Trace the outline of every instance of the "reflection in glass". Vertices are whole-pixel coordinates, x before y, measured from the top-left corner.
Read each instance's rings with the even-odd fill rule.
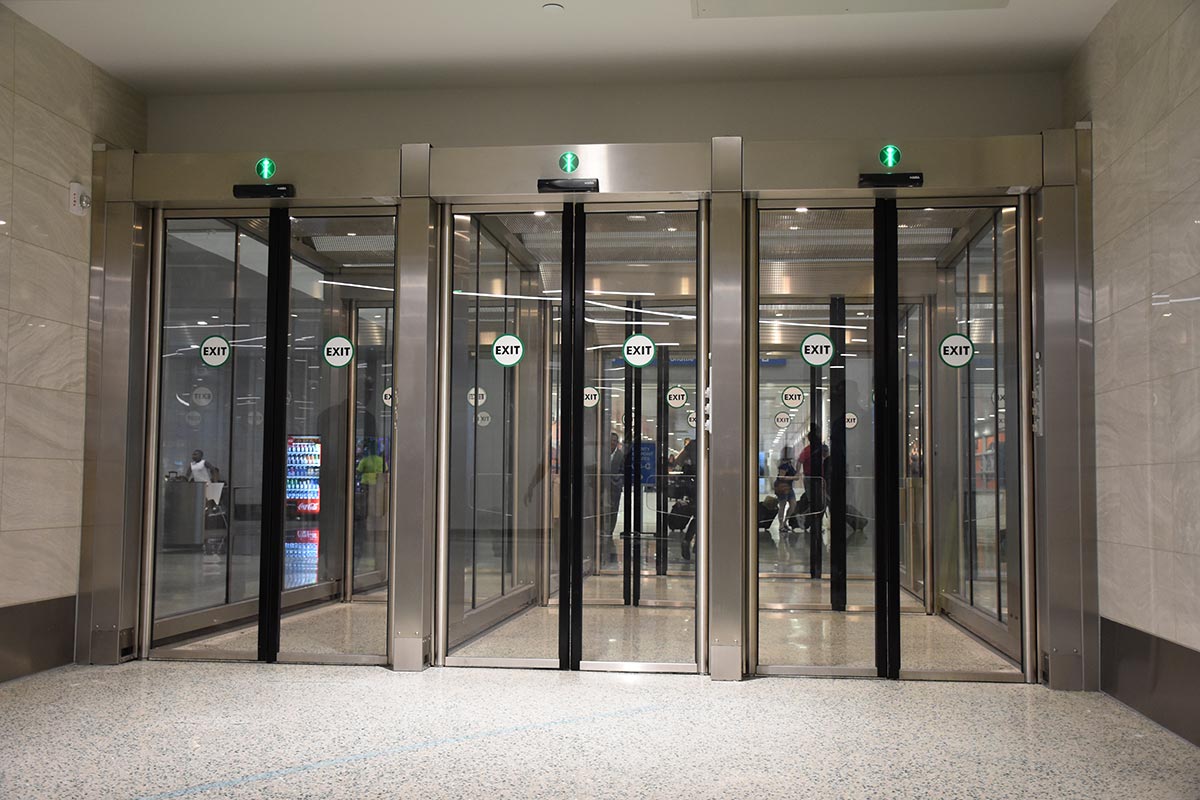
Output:
[[[221,651],[249,658],[255,658],[260,545],[262,438],[262,383],[265,367],[266,220],[169,219],[165,234],[160,408],[153,645]],[[201,357],[201,343],[229,343],[227,360],[214,353],[207,364]],[[224,628],[235,628],[238,635],[219,641],[203,636]]]
[[[1015,208],[961,208],[900,211],[900,264],[911,263],[914,290],[901,297],[901,329],[913,301],[931,310],[928,341],[934,346],[915,349],[910,324],[908,350],[900,354],[908,369],[900,374],[911,385],[926,374],[933,376],[917,400],[909,389],[906,413],[913,425],[926,418],[932,426],[921,449],[922,472],[928,469],[927,502],[934,511],[925,546],[932,545],[931,597],[926,598],[931,614],[902,616],[902,668],[910,670],[972,672],[1015,672],[1020,658],[1019,636],[1006,611],[1018,588],[1009,584],[1008,524],[1019,520],[1019,493],[1006,491],[1017,463],[1006,459],[1004,400],[1006,386],[1017,379],[1015,335]],[[970,337],[976,353],[971,361],[959,369],[940,359],[939,343],[953,332]],[[939,242],[937,253],[922,253],[922,243]],[[913,359],[918,354],[930,364],[917,367]]]
[[[877,533],[874,493],[873,346],[874,243],[873,212],[869,209],[784,209],[759,212],[758,447],[759,664],[766,666],[837,668],[864,670],[874,668],[874,582]],[[833,360],[801,357],[802,342],[815,334],[833,341]]]
[[[457,215],[455,219],[451,308],[450,443],[449,655],[467,658],[558,659],[559,480],[557,427],[560,338],[559,278],[561,267],[561,214]],[[519,336],[525,352],[517,364],[505,367],[493,358],[492,343],[505,334]]]
[[[646,662],[692,665],[696,660],[695,628],[697,541],[697,474],[696,413],[703,406],[697,397],[697,214],[691,211],[588,214],[586,244],[585,382],[597,391],[596,406],[583,410],[585,472],[583,661]],[[644,366],[632,366],[622,355],[622,345],[635,334],[652,342],[652,356]]]
[[[391,385],[389,310],[392,306],[395,250],[395,217],[294,217],[291,226],[291,261],[289,305],[286,491],[284,543],[284,617],[281,628],[281,652],[310,655],[343,654],[386,655],[386,604],[386,592],[387,570],[387,500],[392,479],[390,467],[391,417],[384,397]]]

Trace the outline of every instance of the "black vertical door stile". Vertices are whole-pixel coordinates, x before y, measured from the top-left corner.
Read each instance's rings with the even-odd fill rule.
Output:
[[[631,470],[632,474],[632,486],[627,501],[633,508],[633,525],[628,542],[632,551],[631,580],[631,606],[638,606],[640,602],[642,555],[642,542],[641,535],[644,528],[643,488],[642,481],[643,474],[642,463],[643,451],[642,422],[643,368],[634,368],[633,373],[633,394],[629,405],[632,411],[633,437],[634,446]],[[637,300],[634,304],[636,318],[632,327],[633,334],[642,334],[644,330],[641,324],[641,301]]]
[[[846,348],[847,342],[846,303],[843,295],[830,300],[830,322],[834,347],[834,356],[830,366],[830,468],[823,471],[827,482],[827,495],[825,499],[830,518],[830,572],[831,606],[834,611],[845,612],[847,604],[847,565],[846,490],[847,486],[846,421]]]
[[[634,605],[634,568],[632,538],[635,529],[633,496],[638,448],[635,442],[638,428],[634,369],[628,362],[624,362],[623,376],[625,404],[623,417],[624,449],[622,485],[623,512],[621,540],[623,585],[623,601],[626,606]],[[627,300],[625,318],[631,332],[636,321],[633,300]]]
[[[284,542],[286,475],[287,379],[291,251],[291,224],[288,208],[272,208],[269,217],[264,393],[262,498],[258,633],[258,660],[270,663],[276,662],[280,647],[280,628],[284,574],[283,554]]]
[[[898,340],[898,215],[896,199],[882,198],[876,201],[874,225],[874,405],[875,497],[877,530],[875,592],[876,598],[876,664],[879,677],[898,679],[900,666],[900,641],[899,552],[901,456],[899,441],[900,419]]]
[[[583,392],[585,381],[585,214],[582,204],[565,203],[563,211],[562,274],[562,376],[559,403],[560,532],[560,577],[559,668],[565,670],[578,670],[582,657],[582,624],[584,485],[584,435]]]
[[[668,479],[669,464],[668,437],[670,408],[667,401],[667,394],[670,388],[670,355],[669,346],[660,347],[657,353],[656,397],[655,480],[656,515],[655,528],[655,575],[666,575],[668,571],[669,541],[667,518],[669,510]]]

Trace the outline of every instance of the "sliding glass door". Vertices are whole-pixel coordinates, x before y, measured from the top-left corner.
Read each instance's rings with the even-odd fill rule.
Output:
[[[395,249],[395,216],[336,212],[316,215],[280,210],[240,217],[168,216],[163,234],[159,434],[151,656],[315,661],[386,660],[386,603],[372,602],[386,596],[390,471],[391,318]]]
[[[447,664],[468,665],[695,671],[698,438],[696,434],[698,217],[696,206],[619,208],[568,204],[495,210],[455,209],[450,279],[449,472],[448,487]]]
[[[897,677],[969,676],[1007,680],[1020,679],[1020,570],[1019,419],[1007,413],[1007,397],[1019,391],[1018,324],[1016,207],[1009,202],[900,205],[888,199],[855,205],[764,204],[757,209],[758,315],[757,411],[758,467],[756,514],[758,665],[759,672]]]

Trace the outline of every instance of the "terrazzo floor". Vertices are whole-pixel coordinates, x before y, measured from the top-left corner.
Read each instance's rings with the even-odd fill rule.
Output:
[[[1053,692],[1037,686],[772,678],[722,684],[697,676],[436,669],[414,674],[372,667],[136,662],[116,667],[66,667],[0,685],[0,797],[12,800],[321,798],[325,800],[392,798],[844,798],[988,800],[1135,798],[1139,800],[1187,800],[1200,797],[1200,750],[1103,695]]]

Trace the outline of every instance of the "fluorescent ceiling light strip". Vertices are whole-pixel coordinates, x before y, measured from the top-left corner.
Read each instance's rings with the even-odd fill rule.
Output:
[[[519,295],[492,293],[469,292],[460,290],[454,290],[453,295],[506,299],[549,301],[554,302],[556,298],[551,297],[523,295]]]
[[[394,288],[372,285],[344,282],[325,280],[323,279],[318,281],[321,284],[332,285],[353,288],[359,288],[391,292],[394,292]]]
[[[585,322],[603,325],[638,325],[661,326],[669,326],[671,323],[664,321],[640,320],[629,321],[621,320],[607,320],[588,318],[585,317]]]
[[[600,290],[585,290],[585,294],[601,296],[656,296],[655,292],[631,292]],[[552,295],[560,295],[562,290],[543,290],[543,294]]]
[[[605,349],[618,349],[623,348],[624,344],[611,344],[599,345],[587,348],[587,351],[595,351]],[[679,346],[680,342],[656,342],[656,347],[673,346]]]
[[[868,330],[867,326],[843,325],[823,324],[796,322],[774,319],[768,319],[766,320],[761,320],[761,324],[768,324],[812,328],[822,328],[820,329],[832,328],[850,330]]]
[[[697,316],[642,309],[635,309],[595,300],[585,300],[587,304],[611,309],[621,311],[631,311],[635,313],[658,316],[662,316],[687,320],[695,320]]]

